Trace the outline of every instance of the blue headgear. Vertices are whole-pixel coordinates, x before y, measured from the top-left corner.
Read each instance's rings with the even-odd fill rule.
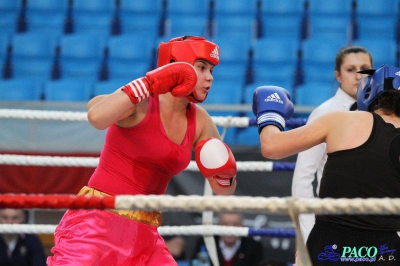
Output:
[[[358,110],[365,111],[371,111],[372,104],[377,98],[381,94],[385,91],[393,89],[398,91],[400,88],[400,68],[386,65],[382,65],[378,70],[372,69],[364,70],[357,72],[363,74],[367,74],[370,76],[363,77],[358,84],[357,95],[357,106]]]

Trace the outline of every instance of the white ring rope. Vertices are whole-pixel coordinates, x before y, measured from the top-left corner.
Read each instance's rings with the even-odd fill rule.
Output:
[[[75,167],[96,167],[99,162],[99,157],[78,157],[56,156],[49,156],[27,155],[0,154],[0,165],[23,165],[46,166],[52,166]],[[246,161],[244,162],[237,162],[238,171],[272,171],[273,167],[273,162],[268,162]],[[186,170],[191,171],[198,171],[198,167],[195,161],[191,161]]]
[[[210,225],[192,225],[188,226],[160,226],[157,231],[162,235],[227,235],[244,236],[242,237],[248,236],[249,231],[249,227],[234,227],[230,226]],[[57,226],[58,225],[44,224],[0,224],[0,233],[12,233],[45,234],[53,234]]]
[[[67,111],[57,111],[35,110],[9,109],[0,109],[0,118],[26,119],[47,120],[75,121],[88,122],[87,116],[87,112]],[[213,121],[217,126],[228,127],[249,127],[249,123],[250,119],[247,117],[234,117],[212,116]]]
[[[181,195],[177,196],[163,195],[148,195],[144,196],[140,195],[132,196],[121,195],[115,197],[115,208],[128,210],[133,209],[149,210],[198,212],[207,211],[233,211],[278,214],[286,214],[292,209],[299,213],[332,214],[379,214],[390,215],[388,214],[400,215],[400,198],[370,198],[364,199],[360,198],[348,199],[337,199],[327,198],[321,199],[317,198],[309,199],[286,197],[281,198],[277,197],[270,197],[230,196],[199,196],[195,195],[187,196]]]

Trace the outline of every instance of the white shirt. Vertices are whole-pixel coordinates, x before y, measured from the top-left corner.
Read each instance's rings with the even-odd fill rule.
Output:
[[[220,249],[225,261],[228,261],[232,259],[236,253],[239,248],[241,244],[241,240],[242,239],[238,238],[235,243],[234,246],[231,247],[227,247],[224,243],[222,239],[219,240],[219,243]]]
[[[319,193],[320,183],[324,166],[327,159],[326,143],[322,143],[298,154],[292,182],[292,196],[298,198],[314,198],[314,194],[312,182],[315,180],[315,172],[317,175],[317,187],[316,192]],[[307,123],[312,121],[321,116],[327,113],[338,110],[349,110],[351,106],[355,101],[355,100],[341,89],[339,87],[334,96],[323,103],[311,112]],[[301,214],[299,218],[302,235],[305,242],[306,242],[310,232],[315,222],[315,214]]]

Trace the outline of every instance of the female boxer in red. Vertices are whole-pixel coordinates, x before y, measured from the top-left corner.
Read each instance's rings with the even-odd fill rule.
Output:
[[[86,186],[81,189],[79,195],[152,195],[164,194],[172,177],[185,169],[191,160],[192,149],[195,149],[196,161],[202,174],[206,177],[216,195],[232,195],[236,187],[236,163],[233,155],[228,146],[220,140],[220,135],[209,114],[201,107],[195,104],[205,100],[212,84],[214,67],[219,63],[219,46],[201,37],[179,37],[159,45],[157,68],[121,87],[111,94],[97,96],[88,102],[88,120],[96,129],[108,129],[99,164]],[[161,212],[111,210],[107,211],[95,210],[68,210],[55,231],[55,245],[52,249],[53,256],[49,257],[47,261],[48,265],[125,265],[145,266],[176,265],[157,229],[161,222]]]

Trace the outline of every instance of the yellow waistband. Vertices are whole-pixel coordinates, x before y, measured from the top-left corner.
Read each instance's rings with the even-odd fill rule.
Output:
[[[123,217],[136,221],[148,224],[154,226],[160,226],[162,222],[162,215],[160,211],[156,211],[150,212],[138,210],[121,210],[109,209],[107,210]],[[110,196],[109,194],[102,192],[90,187],[86,186],[85,186],[79,191],[78,195],[99,196]]]

